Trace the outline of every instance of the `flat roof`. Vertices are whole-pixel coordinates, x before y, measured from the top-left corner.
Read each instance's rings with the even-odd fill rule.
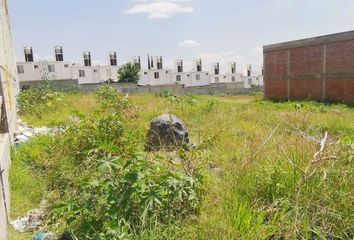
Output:
[[[294,48],[304,47],[307,46],[320,45],[328,43],[344,41],[350,40],[354,40],[354,30],[350,31],[333,34],[309,38],[298,40],[280,43],[273,44],[269,45],[265,45],[263,48],[264,52],[269,52],[279,50],[284,50]]]

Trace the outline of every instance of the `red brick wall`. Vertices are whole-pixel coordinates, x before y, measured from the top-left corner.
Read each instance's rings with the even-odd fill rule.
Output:
[[[322,92],[323,86],[322,88],[323,80],[321,79],[302,79],[300,80],[290,80],[289,85],[290,85],[289,90],[290,99],[308,99],[321,100],[322,98],[323,90]]]
[[[265,97],[266,95],[268,99],[269,98],[277,100],[287,99],[287,81],[285,80],[267,80],[264,85]]]
[[[293,49],[290,50],[290,62],[289,71],[291,76],[302,75],[314,74],[323,72],[322,71],[323,65],[323,58],[322,54],[323,48],[322,46],[314,46],[310,47],[306,47]]]
[[[278,50],[264,50],[264,81],[265,97],[278,100],[283,99],[302,99],[325,100],[333,100],[343,102],[354,103],[354,39],[352,40],[315,44],[308,46],[291,47],[287,48],[283,46]]]
[[[327,99],[329,99],[341,102],[343,101],[346,102],[354,103],[354,78],[334,78],[332,79],[327,79],[326,82],[326,89]]]
[[[329,73],[338,73],[336,72],[345,73],[354,72],[354,40],[351,41],[341,42],[327,44],[326,47],[326,52],[327,56],[326,63],[326,71]]]
[[[264,55],[264,66],[266,70],[267,68],[267,74],[270,76],[276,76],[278,77],[285,76],[289,73],[287,71],[288,65],[288,51],[283,51],[271,52]]]

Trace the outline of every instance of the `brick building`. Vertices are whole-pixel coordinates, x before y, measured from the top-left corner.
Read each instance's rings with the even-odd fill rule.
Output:
[[[264,46],[264,89],[266,98],[278,100],[297,99],[331,100],[348,103],[354,103],[354,31],[335,34],[300,40]]]

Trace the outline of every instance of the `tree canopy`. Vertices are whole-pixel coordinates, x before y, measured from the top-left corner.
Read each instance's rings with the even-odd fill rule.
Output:
[[[127,63],[118,70],[118,81],[121,82],[126,82],[137,83],[139,79],[139,69],[132,63]]]

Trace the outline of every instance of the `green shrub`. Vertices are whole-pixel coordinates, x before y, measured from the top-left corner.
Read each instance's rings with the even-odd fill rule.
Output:
[[[136,65],[132,63],[127,63],[118,70],[118,76],[119,82],[124,82],[137,83],[139,79],[139,73],[140,71],[138,67],[136,67]]]
[[[150,229],[162,224],[166,224],[180,220],[194,213],[198,207],[199,203],[199,198],[196,189],[198,188],[199,182],[183,173],[179,171],[174,172],[170,171],[162,164],[149,162],[141,156],[138,155],[128,161],[118,157],[98,159],[93,163],[97,173],[93,173],[87,180],[87,183],[83,184],[68,192],[60,202],[54,209],[53,215],[54,219],[65,219],[66,223],[80,238],[89,239],[118,239],[123,236],[128,236],[132,234],[138,234],[144,230]]]
[[[124,239],[168,224],[177,222],[199,212],[201,178],[197,172],[193,175],[186,172],[183,167],[173,166],[163,157],[143,151],[144,139],[139,139],[138,130],[132,127],[132,121],[128,116],[130,106],[126,98],[110,87],[106,86],[98,90],[97,95],[100,107],[94,115],[86,116],[80,114],[62,126],[53,137],[50,151],[46,151],[48,162],[36,159],[37,153],[24,157],[30,166],[35,166],[43,172],[47,182],[47,190],[51,192],[49,202],[51,211],[49,224],[54,222],[53,228],[57,230],[72,230],[81,239]]]
[[[166,89],[162,89],[160,90],[155,94],[158,96],[162,98],[170,98],[174,96],[173,92],[170,90]]]
[[[199,100],[199,99],[196,95],[190,94],[192,95],[187,95],[186,98],[187,103],[190,105],[194,105],[198,104]]]
[[[36,114],[38,115],[42,113],[51,111],[55,110],[57,105],[63,102],[64,98],[64,94],[61,92],[55,91],[50,87],[46,85],[41,85],[41,86],[22,91],[18,96],[17,99],[20,114]]]

